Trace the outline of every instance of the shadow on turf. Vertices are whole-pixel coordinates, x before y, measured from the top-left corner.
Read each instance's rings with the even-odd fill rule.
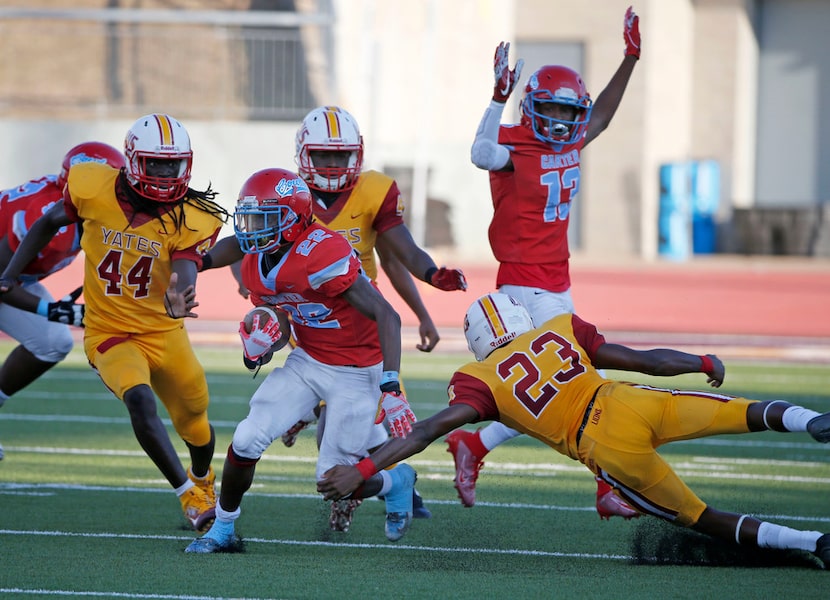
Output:
[[[802,568],[823,569],[820,561],[809,553],[795,550],[764,549],[728,544],[705,535],[655,519],[642,519],[638,523],[631,542],[632,563],[638,565],[676,565],[722,567],[767,568],[795,567]]]

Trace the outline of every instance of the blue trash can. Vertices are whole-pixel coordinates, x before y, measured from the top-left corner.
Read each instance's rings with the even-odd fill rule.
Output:
[[[717,246],[717,228],[715,219],[719,204],[720,186],[720,174],[719,163],[714,160],[703,160],[692,163],[691,182],[692,236],[692,245],[694,254],[711,254],[716,252]]]
[[[664,163],[660,168],[660,194],[658,220],[658,254],[669,259],[680,261],[688,259],[692,251],[691,226],[691,181],[692,163],[688,162]]]

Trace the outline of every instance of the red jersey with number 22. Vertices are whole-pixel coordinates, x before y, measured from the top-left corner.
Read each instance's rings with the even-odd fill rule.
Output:
[[[255,306],[266,304],[275,305],[290,315],[297,345],[318,361],[331,365],[365,367],[377,364],[383,361],[376,323],[354,308],[342,295],[353,284],[357,277],[367,277],[361,269],[360,262],[348,241],[338,233],[315,223],[305,230],[275,266],[269,270],[265,264],[266,254],[247,254],[243,259],[241,270],[243,283],[251,293],[251,300]]]

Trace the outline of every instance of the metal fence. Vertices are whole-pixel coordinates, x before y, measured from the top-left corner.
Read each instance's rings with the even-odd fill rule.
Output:
[[[0,8],[0,106],[6,115],[28,118],[122,118],[159,110],[190,119],[270,120],[297,120],[319,103],[316,98],[326,96],[328,82],[312,74],[327,71],[319,65],[328,59],[322,54],[332,21],[330,15],[290,13],[271,11],[187,11],[104,9],[100,10],[35,10]]]

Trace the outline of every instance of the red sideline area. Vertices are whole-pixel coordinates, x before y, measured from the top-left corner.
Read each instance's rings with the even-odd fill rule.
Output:
[[[626,343],[661,341],[696,343],[808,346],[806,359],[811,360],[810,349],[818,356],[830,342],[830,262],[824,259],[739,257],[693,258],[686,262],[636,262],[608,266],[575,258],[572,263],[572,292],[577,312],[583,318],[597,325],[611,340]],[[238,295],[236,284],[228,268],[200,273],[197,289],[199,319],[189,321],[188,328],[195,333],[195,342],[212,340],[209,331],[224,340],[236,335],[236,324],[252,305]],[[464,312],[474,299],[493,290],[495,265],[462,265],[469,284],[467,292],[443,292],[419,282],[421,294],[442,336],[440,349],[453,350],[465,347],[461,330]],[[405,347],[411,347],[417,334],[417,320],[382,275],[378,282],[381,290],[401,316],[405,332]],[[82,256],[71,265],[44,281],[56,297],[73,290],[82,280]]]

